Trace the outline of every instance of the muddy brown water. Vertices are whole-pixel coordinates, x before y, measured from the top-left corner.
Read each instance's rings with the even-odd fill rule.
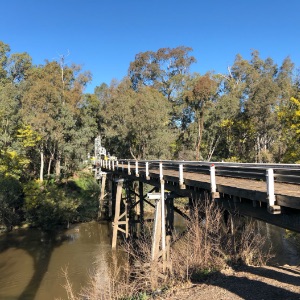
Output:
[[[74,288],[75,292],[79,292],[82,286],[86,284],[96,264],[106,264],[111,250],[110,233],[110,227],[106,224],[99,224],[95,222],[74,225],[70,229],[53,233],[44,233],[38,230],[32,229],[25,229],[14,231],[0,237],[0,299],[10,300],[17,299],[35,299],[52,300],[58,298],[67,299],[67,295],[63,286],[65,282],[63,275],[63,270],[68,269],[68,274]]]
[[[7,300],[24,300],[29,299],[34,300],[67,299],[67,295],[63,286],[65,282],[63,275],[63,270],[68,269],[69,278],[73,286],[75,292],[79,292],[81,288],[87,284],[92,273],[95,268],[107,270],[107,265],[110,258],[111,250],[111,230],[109,224],[99,224],[94,222],[73,225],[70,229],[51,233],[44,233],[38,230],[32,229],[22,229],[0,236],[0,299]],[[271,240],[277,256],[273,262],[281,264],[299,265],[300,249],[299,244],[300,238],[278,227],[266,224],[261,222],[260,226],[265,236]],[[177,223],[180,227],[181,222],[177,220]]]

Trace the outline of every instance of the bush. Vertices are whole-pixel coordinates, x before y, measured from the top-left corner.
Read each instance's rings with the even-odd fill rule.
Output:
[[[23,192],[22,187],[19,181],[15,178],[11,176],[1,176],[0,179],[0,224],[3,224],[8,231],[13,226],[18,225],[22,219],[23,212],[22,210],[23,196]]]
[[[80,175],[75,177],[74,176],[73,180],[68,182],[68,186],[69,190],[72,189],[72,192],[76,191],[77,193],[76,197],[77,197],[79,201],[79,205],[77,209],[79,221],[89,221],[97,218],[98,211],[99,207],[99,200],[100,188],[95,179],[90,173],[85,173],[83,172],[78,174]]]
[[[24,189],[25,193],[25,202],[26,220],[32,225],[47,230],[51,229],[59,225],[67,225],[73,222],[80,222],[91,221],[97,217],[98,207],[99,187],[94,179],[90,174],[82,173],[80,177],[77,176],[66,182],[57,183],[51,180],[41,183],[38,181],[32,181],[26,184]]]
[[[48,183],[41,183],[37,181],[31,181],[25,185],[24,192],[25,190],[25,215],[28,222],[33,226],[46,230],[52,229],[58,225],[68,224],[76,219],[79,202],[76,198],[70,197],[65,189],[55,184],[46,185]]]

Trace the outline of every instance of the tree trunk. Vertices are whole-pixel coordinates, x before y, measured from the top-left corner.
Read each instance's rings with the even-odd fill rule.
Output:
[[[219,141],[220,135],[216,138],[216,139],[215,143],[213,139],[210,146],[209,154],[208,152],[207,162],[208,161],[210,161],[214,153],[215,149],[217,146]]]
[[[199,160],[200,156],[200,150],[202,138],[204,123],[203,112],[200,112],[198,118],[198,135],[196,147],[196,160]]]
[[[50,175],[52,162],[54,158],[54,156],[52,153],[49,159],[48,168],[48,172],[47,173],[49,177]]]
[[[55,165],[55,173],[57,178],[59,178],[61,173],[61,158],[60,153],[58,153]]]
[[[130,147],[129,151],[130,149],[130,154],[132,155],[133,159],[137,160],[135,159],[137,159],[135,155],[133,153],[131,145]]]
[[[39,177],[41,183],[42,181],[43,183],[43,179],[44,165],[44,154],[42,148],[40,151],[40,179]]]

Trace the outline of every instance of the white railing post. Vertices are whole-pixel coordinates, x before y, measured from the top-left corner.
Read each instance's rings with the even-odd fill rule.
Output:
[[[274,179],[274,174],[273,169],[267,169],[267,186],[268,202],[269,206],[274,206],[275,204],[275,196]]]
[[[149,162],[146,162],[146,179],[149,180],[150,179],[149,172]]]
[[[118,171],[119,169],[119,163],[120,162],[116,161],[116,167]]]
[[[100,167],[103,167],[103,161],[104,160],[100,159]]]
[[[163,165],[161,161],[159,164],[159,168],[160,180],[163,180]]]
[[[139,177],[138,165],[138,161],[136,159],[135,166],[135,171],[136,177]]]
[[[124,162],[122,160],[121,164],[122,172],[124,172]]]
[[[108,160],[108,167],[110,171],[111,169],[111,162],[112,161]]]
[[[267,169],[266,177],[267,185],[268,206],[268,211],[273,214],[277,214],[281,213],[281,207],[277,205],[275,205],[276,199],[275,195],[274,176],[274,171],[272,168],[268,168],[270,169]]]
[[[114,172],[115,168],[115,163],[113,159],[112,161],[112,169]]]
[[[216,193],[216,183],[215,170],[215,166],[213,163],[210,167],[210,179],[211,187],[211,191],[212,195],[214,193]]]
[[[182,190],[184,188],[184,184],[183,173],[183,164],[179,164],[179,186]]]
[[[161,179],[161,200],[160,198],[161,204],[161,230],[162,238],[161,243],[163,255],[162,253],[162,256],[164,262],[166,259],[166,240],[165,215],[165,195],[164,190],[165,192],[164,185],[164,181],[165,180]]]
[[[105,160],[105,168],[108,169],[108,160]]]
[[[130,165],[130,161],[128,161],[128,175],[131,175]]]

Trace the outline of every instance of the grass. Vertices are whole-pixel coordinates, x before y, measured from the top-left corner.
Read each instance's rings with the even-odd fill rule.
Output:
[[[108,265],[106,270],[96,270],[90,281],[89,285],[77,297],[73,296],[71,284],[67,281],[68,300],[88,299],[92,300],[121,299],[131,300],[150,299],[154,295],[177,284],[193,281],[201,281],[206,277],[231,265],[241,264],[252,265],[264,265],[271,256],[263,251],[265,240],[259,233],[255,222],[245,223],[242,218],[229,217],[226,223],[224,219],[224,211],[213,202],[206,199],[196,202],[199,203],[193,207],[191,219],[188,223],[186,233],[178,238],[174,234],[172,238],[173,242],[170,251],[170,266],[163,274],[161,261],[151,261],[151,230],[145,230],[150,234],[139,239],[125,242],[123,246],[123,250],[127,257],[121,265],[114,260]],[[104,272],[109,275],[103,279]]]

